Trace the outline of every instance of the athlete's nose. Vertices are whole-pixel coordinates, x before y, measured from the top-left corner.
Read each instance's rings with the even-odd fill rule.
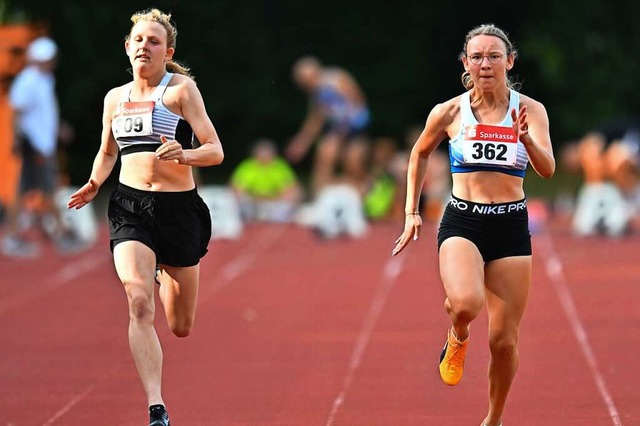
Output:
[[[491,67],[491,64],[488,56],[483,56],[480,63],[480,67],[486,69]]]

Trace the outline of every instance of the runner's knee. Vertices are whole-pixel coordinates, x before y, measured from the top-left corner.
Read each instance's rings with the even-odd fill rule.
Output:
[[[455,316],[457,321],[470,322],[474,320],[479,314],[484,304],[483,298],[469,295],[460,297],[450,298],[447,307],[449,314]]]
[[[176,337],[184,338],[189,336],[193,327],[193,319],[184,319],[182,320],[177,320],[173,322],[170,326],[172,332]]]
[[[510,357],[516,352],[517,348],[517,344],[518,340],[517,333],[490,333],[489,340],[489,344],[491,353],[493,357]]]
[[[153,321],[154,315],[154,310],[153,299],[142,293],[138,293],[129,296],[129,307],[130,319],[138,321]]]

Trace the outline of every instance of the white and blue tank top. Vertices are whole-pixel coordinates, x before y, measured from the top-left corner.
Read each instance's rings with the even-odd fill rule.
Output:
[[[479,171],[494,171],[524,178],[528,162],[528,158],[525,146],[516,137],[512,127],[513,123],[511,112],[514,108],[519,111],[520,96],[518,92],[510,89],[509,107],[506,115],[502,121],[496,125],[486,125],[478,122],[472,112],[470,101],[470,92],[466,92],[461,96],[460,105],[461,120],[459,133],[449,141],[449,151],[451,173],[465,173]]]
[[[314,101],[323,111],[331,128],[338,128],[353,132],[360,131],[368,126],[370,118],[369,108],[365,105],[356,104],[342,94],[335,86],[335,80],[337,76],[334,71],[329,71],[323,79],[316,91],[314,95]]]
[[[191,127],[181,116],[172,112],[164,105],[162,98],[169,82],[174,74],[166,73],[148,101],[130,102],[130,95],[132,82],[126,85],[112,121],[112,132],[122,155],[138,152],[154,152],[161,144],[161,134],[169,140],[177,140],[185,150],[193,147],[194,137]]]

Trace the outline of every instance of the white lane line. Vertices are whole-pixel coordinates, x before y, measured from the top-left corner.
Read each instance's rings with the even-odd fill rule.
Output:
[[[540,238],[544,248],[542,252],[546,257],[545,261],[546,272],[555,289],[564,311],[573,331],[575,337],[590,369],[598,390],[607,408],[614,426],[623,426],[618,411],[601,372],[598,366],[597,359],[591,346],[587,332],[580,318],[573,298],[565,277],[563,265],[554,247],[553,242],[548,233],[544,233]]]
[[[214,281],[214,285],[206,295],[200,297],[198,301],[199,305],[207,299],[218,293],[228,286],[232,281],[248,269],[258,258],[275,244],[280,236],[284,234],[285,227],[278,227],[276,228],[270,228],[260,233],[255,239],[251,240],[250,249],[242,252],[224,268],[220,273],[220,279]],[[69,412],[74,407],[89,395],[105,378],[111,375],[108,374],[86,387],[84,391],[73,397],[70,401],[42,425],[49,426]],[[62,269],[58,275],[63,276],[67,276],[71,274],[72,268]],[[76,276],[81,274],[76,272]],[[115,368],[110,371],[116,371]]]
[[[396,279],[402,271],[404,260],[407,256],[391,257],[384,267],[384,272],[383,277],[374,295],[364,321],[362,328],[356,341],[351,355],[348,368],[342,384],[342,389],[334,400],[329,415],[326,426],[332,426],[335,422],[336,417],[338,412],[345,400],[356,373],[362,361],[363,356],[365,352],[376,324],[383,309],[389,294],[395,283]]]
[[[211,287],[207,288],[206,292],[201,292],[199,299],[199,305],[203,303],[226,288],[237,278],[244,273],[263,255],[271,249],[284,234],[286,230],[285,226],[267,227],[250,241],[247,249],[244,249],[216,275],[209,279],[214,282]]]
[[[7,311],[20,306],[26,303],[31,299],[44,296],[45,294],[65,285],[71,282],[77,278],[98,268],[110,260],[110,256],[102,252],[96,252],[85,254],[67,263],[53,275],[42,279],[42,282],[35,285],[29,290],[4,300],[0,301],[0,316]]]
[[[97,387],[99,381],[94,383],[89,386],[82,392],[77,395],[45,422],[44,422],[42,426],[49,426],[53,424],[72,409],[76,405]]]

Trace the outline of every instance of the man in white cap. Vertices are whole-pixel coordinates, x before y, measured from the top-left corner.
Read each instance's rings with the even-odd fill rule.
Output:
[[[19,257],[35,257],[39,251],[37,245],[28,242],[21,236],[20,219],[24,210],[24,195],[31,190],[41,191],[43,204],[42,217],[51,217],[54,223],[52,236],[58,248],[69,249],[73,243],[69,237],[69,233],[65,228],[54,202],[54,195],[58,178],[56,150],[59,126],[59,116],[54,75],[58,50],[56,43],[48,37],[39,37],[28,46],[26,53],[28,64],[15,78],[9,91],[9,100],[14,112],[15,152],[22,158],[22,165],[19,185],[14,203],[8,209],[6,233],[0,244],[0,249],[5,255]]]

